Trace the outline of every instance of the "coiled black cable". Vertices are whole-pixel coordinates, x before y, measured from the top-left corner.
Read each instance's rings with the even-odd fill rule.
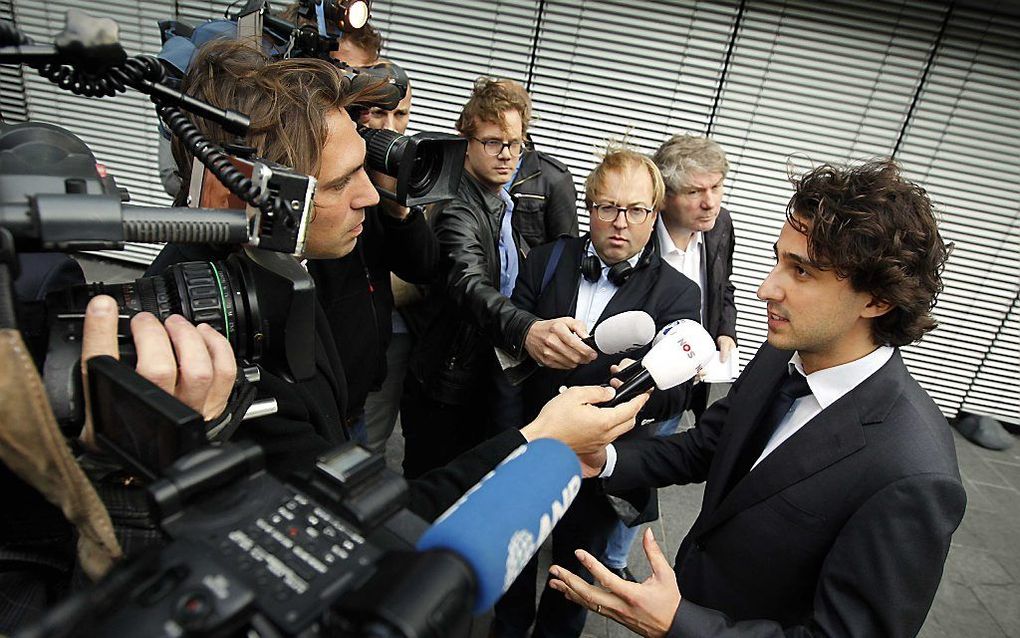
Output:
[[[273,210],[273,203],[267,192],[260,191],[251,180],[234,166],[223,149],[206,138],[178,108],[170,106],[157,104],[157,112],[169,129],[184,143],[194,156],[205,166],[236,196],[267,213]]]
[[[260,191],[250,179],[233,165],[225,151],[202,134],[179,108],[167,104],[150,88],[151,84],[163,84],[166,76],[165,69],[157,57],[143,54],[127,58],[96,71],[76,68],[72,65],[55,63],[31,64],[43,77],[65,90],[87,97],[112,97],[130,87],[150,96],[156,107],[157,113],[172,132],[180,138],[191,153],[205,166],[237,197],[267,213],[274,211],[274,202],[268,193]],[[0,45],[30,45],[34,42],[11,22],[0,21]],[[119,45],[105,53],[109,54],[115,52],[124,53]]]

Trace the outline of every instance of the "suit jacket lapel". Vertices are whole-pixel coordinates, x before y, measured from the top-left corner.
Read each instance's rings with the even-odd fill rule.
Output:
[[[771,365],[759,366],[762,371],[761,375],[742,383],[739,399],[731,405],[726,424],[716,448],[716,456],[710,468],[706,483],[706,489],[702,511],[714,511],[724,496],[723,491],[728,483],[728,479],[749,436],[762,414],[770,404],[771,400],[787,369],[787,364],[793,353],[770,349],[775,359]]]
[[[577,295],[580,278],[580,263],[585,245],[582,237],[578,239],[568,239],[553,276],[547,287],[542,293],[536,306],[539,316],[546,317],[573,316],[576,311]]]
[[[715,281],[713,268],[720,252],[719,248],[723,236],[720,225],[718,223],[714,229],[703,234],[703,239],[705,247],[706,277],[707,281]]]
[[[771,453],[727,494],[699,527],[698,534],[704,534],[741,511],[820,471],[862,448],[866,444],[863,427],[868,424],[881,423],[902,391],[902,381],[908,373],[897,350],[886,365],[851,391],[817,415]],[[735,457],[739,450],[726,448],[725,455]],[[732,460],[728,469],[732,471]]]

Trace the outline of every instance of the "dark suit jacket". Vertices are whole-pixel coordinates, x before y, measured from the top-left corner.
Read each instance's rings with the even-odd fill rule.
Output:
[[[722,208],[712,230],[704,233],[707,272],[705,298],[705,316],[704,327],[715,338],[725,335],[737,340],[736,325],[736,308],[734,300],[735,286],[729,281],[732,273],[735,238],[731,216],[727,209]]]
[[[810,421],[723,495],[724,486],[745,440],[776,389],[792,355],[764,344],[727,396],[707,410],[699,427],[668,438],[618,444],[619,460],[607,487],[611,492],[641,485],[661,486],[706,481],[702,511],[678,551],[675,566],[682,597],[669,636],[914,636],[922,625],[938,586],[952,535],[963,517],[966,499],[959,475],[953,440],[946,421],[926,392],[911,378],[897,351],[885,366]]]
[[[614,295],[597,321],[596,326],[607,318],[628,310],[645,310],[655,321],[657,330],[673,321],[684,318],[697,321],[699,317],[699,291],[696,285],[680,273],[665,265],[655,252],[646,266],[639,267],[632,276]],[[515,306],[543,319],[575,315],[580,279],[580,262],[586,251],[587,237],[563,237],[565,244],[556,269],[546,288],[541,290],[542,280],[555,242],[533,249],[522,266],[512,297]],[[610,377],[609,368],[625,357],[639,359],[650,349],[649,345],[629,353],[613,355],[600,354],[592,363],[567,371],[541,368],[524,382],[524,423],[535,417],[546,402],[556,395],[561,385],[598,385],[606,382]],[[644,418],[665,418],[681,412],[685,404],[687,383],[665,392],[655,392],[640,416]]]

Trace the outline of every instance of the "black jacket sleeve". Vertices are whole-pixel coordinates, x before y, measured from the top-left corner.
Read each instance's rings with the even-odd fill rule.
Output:
[[[410,482],[411,500],[409,507],[411,511],[429,522],[433,521],[447,509],[470,488],[491,471],[516,448],[527,443],[523,435],[517,429],[508,429],[459,456],[446,466],[435,469]]]
[[[530,314],[518,310],[508,298],[501,294],[490,279],[487,251],[483,245],[475,214],[463,202],[455,201],[438,212],[435,221],[435,231],[442,259],[446,260],[444,285],[447,293],[455,304],[469,313],[480,330],[495,343],[517,344],[510,354],[518,355],[524,339],[524,335],[533,318]]]
[[[380,221],[385,237],[384,248],[386,268],[408,283],[426,284],[431,281],[438,262],[439,250],[436,238],[424,215],[418,207],[412,207],[407,219],[399,220],[377,209],[374,214],[380,215]]]

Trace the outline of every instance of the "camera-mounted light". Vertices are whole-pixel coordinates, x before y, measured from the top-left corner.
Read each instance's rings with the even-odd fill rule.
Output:
[[[370,17],[370,1],[366,0],[301,0],[299,15],[310,20],[316,20],[321,35],[349,32],[363,28],[367,23]]]

